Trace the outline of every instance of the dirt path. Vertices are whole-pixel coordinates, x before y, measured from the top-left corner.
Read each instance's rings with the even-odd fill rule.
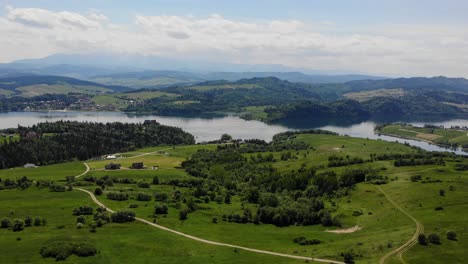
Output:
[[[207,244],[226,247],[240,249],[247,251],[263,254],[289,258],[292,259],[311,261],[319,262],[323,263],[344,264],[343,262],[332,260],[323,259],[306,257],[280,253],[262,250],[240,246],[208,240],[193,236],[171,229],[151,222],[144,219],[139,218],[135,218],[136,220],[168,232],[170,232],[183,237]],[[112,213],[115,211],[107,207],[96,198],[92,192],[79,188],[74,189],[87,193],[96,204],[103,207],[107,210]]]
[[[403,258],[403,254],[416,244],[417,244],[417,241],[419,234],[423,233],[424,229],[424,227],[420,222],[401,207],[385,193],[381,187],[376,185],[376,187],[386,198],[386,199],[407,216],[414,222],[416,226],[416,230],[414,234],[411,238],[411,239],[398,248],[390,252],[385,255],[379,260],[379,264],[383,264],[392,256],[396,254],[401,263],[406,263],[406,262]]]
[[[90,171],[90,168],[88,164],[86,163],[82,163],[84,164],[86,168],[85,172],[82,173],[74,177],[77,178],[78,178],[85,175],[86,174]]]

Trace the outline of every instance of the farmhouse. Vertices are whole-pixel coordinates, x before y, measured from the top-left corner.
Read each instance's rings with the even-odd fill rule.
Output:
[[[138,163],[134,163],[131,165],[131,169],[144,169],[144,165],[143,162],[136,162]]]
[[[118,170],[122,167],[121,166],[120,164],[111,163],[106,165],[105,164],[105,169],[108,170]]]
[[[28,163],[23,166],[25,168],[36,168],[37,166],[36,165],[31,163]]]

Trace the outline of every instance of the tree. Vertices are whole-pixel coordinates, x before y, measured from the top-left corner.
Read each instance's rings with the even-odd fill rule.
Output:
[[[85,224],[86,220],[85,216],[81,215],[77,217],[76,222],[78,223]]]
[[[222,134],[221,139],[221,141],[228,141],[232,140],[232,136],[228,134],[224,133],[226,134]]]
[[[457,235],[455,231],[448,231],[446,235],[447,235],[447,239],[455,241],[457,240]]]
[[[31,216],[26,216],[24,222],[26,227],[28,227],[32,225],[33,220]]]
[[[24,221],[21,219],[16,219],[13,221],[12,230],[15,232],[22,231],[24,228]]]
[[[153,179],[152,184],[155,185],[159,185],[160,183],[159,177],[158,176],[154,176]]]
[[[11,227],[12,224],[10,219],[6,218],[2,218],[2,220],[0,222],[0,227],[3,228],[7,228]]]
[[[228,192],[224,198],[224,203],[229,204],[231,203],[231,196]]]
[[[102,188],[98,187],[96,187],[94,191],[94,194],[97,195],[102,195],[103,191]]]
[[[428,241],[433,244],[438,244],[436,245],[440,244],[440,236],[438,234],[432,233],[428,235]]]
[[[34,218],[34,222],[33,225],[36,226],[40,226],[41,224],[41,218],[37,216]]]
[[[216,223],[214,224],[218,223],[218,219],[215,215],[213,218],[212,216],[212,223]]]
[[[98,226],[96,222],[95,223],[94,221],[90,223],[89,226],[90,232],[95,233]]]
[[[428,241],[426,235],[422,234],[419,234],[418,239],[418,243],[421,245],[427,245],[428,243]]]
[[[445,190],[441,189],[439,191],[439,195],[441,196],[445,196]]]
[[[168,206],[165,204],[157,204],[155,207],[155,214],[168,214]]]
[[[187,219],[188,219],[188,210],[184,209],[180,211],[179,214],[179,220],[183,221]]]
[[[344,262],[348,264],[348,263],[351,264],[355,263],[354,260],[354,254],[351,252],[346,252],[342,254],[344,255],[343,256]]]
[[[135,213],[131,211],[117,211],[111,215],[111,221],[116,223],[120,223],[131,222],[135,220]]]
[[[151,186],[149,182],[144,181],[140,181],[137,185],[138,187],[143,188],[150,188]]]

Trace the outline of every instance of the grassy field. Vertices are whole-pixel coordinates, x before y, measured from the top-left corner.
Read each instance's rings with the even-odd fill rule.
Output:
[[[356,92],[352,92],[342,95],[346,98],[359,101],[360,102],[368,101],[369,100],[376,97],[391,97],[396,98],[401,97],[405,95],[405,92],[401,89],[379,89],[375,90],[369,91]]]
[[[468,145],[468,131],[455,129],[429,128],[416,127],[411,125],[397,124],[393,124],[384,127],[379,130],[380,133],[400,137],[413,139],[427,141],[437,144],[446,145],[458,145],[456,146]]]
[[[127,107],[132,101],[141,101],[165,96],[166,97],[177,97],[177,94],[170,93],[157,91],[143,91],[145,92],[123,93],[118,94],[98,95],[94,96],[91,100],[98,105],[109,105],[114,107],[117,109],[123,109]]]
[[[60,94],[77,93],[96,94],[100,94],[110,92],[112,92],[112,90],[103,87],[87,86],[77,85],[63,84],[61,85],[38,85],[24,86],[15,89],[22,93],[20,95],[27,97],[31,97],[46,94]]]
[[[265,108],[269,107],[267,106],[248,106],[250,107],[245,107],[243,110],[245,111],[244,118],[254,120],[266,120],[268,116],[269,115],[265,112]]]
[[[190,214],[187,220],[181,222],[178,217],[179,210],[170,206],[168,216],[156,218],[157,223],[201,238],[260,249],[304,256],[343,260],[339,253],[351,250],[356,253],[356,263],[377,263],[382,256],[398,247],[411,238],[415,231],[415,226],[412,220],[392,205],[374,184],[360,183],[346,196],[325,198],[325,203],[335,215],[340,215],[345,228],[357,225],[363,228],[355,233],[339,234],[325,232],[326,228],[320,225],[278,227],[266,224],[259,225],[230,223],[221,220],[222,214],[242,213],[241,206],[255,209],[257,205],[242,201],[240,196],[234,195],[230,204],[212,202],[200,204],[202,208]],[[159,262],[220,263],[230,262],[237,263],[275,263],[298,262],[279,257],[273,257],[202,244],[138,223],[106,225],[95,234],[75,228],[75,219],[71,214],[72,209],[80,205],[92,205],[91,200],[84,194],[77,191],[57,193],[31,188],[25,191],[13,190],[0,191],[0,217],[13,214],[12,218],[30,214],[46,217],[49,223],[47,227],[34,227],[18,233],[0,228],[0,254],[6,259],[5,263],[16,262],[53,262],[41,258],[38,252],[40,245],[53,239],[88,240],[95,244],[100,252],[93,258],[70,258],[69,262],[90,263],[101,262],[105,263],[122,262],[146,263],[157,258]],[[445,166],[438,165],[394,167],[392,161],[381,161],[336,168],[325,168],[330,155],[358,157],[368,159],[371,154],[416,152],[413,148],[395,143],[329,135],[298,135],[294,140],[308,142],[316,150],[301,150],[296,153],[297,159],[272,163],[276,168],[286,171],[297,169],[304,164],[317,167],[320,171],[332,170],[338,172],[351,168],[376,168],[389,178],[389,183],[381,186],[382,190],[403,208],[424,225],[425,233],[438,233],[441,237],[442,245],[414,246],[402,256],[409,263],[463,263],[467,256],[468,234],[464,212],[468,209],[468,173],[454,171],[455,160],[447,160]],[[122,154],[122,158],[114,161],[122,164],[124,169],[117,171],[107,171],[101,170],[108,161],[89,161],[90,175],[99,178],[107,175],[122,178],[150,181],[157,175],[161,184],[142,189],[135,184],[116,184],[105,191],[125,191],[132,197],[126,201],[108,200],[105,195],[98,196],[99,200],[114,210],[127,209],[133,204],[139,205],[133,209],[139,217],[152,221],[155,201],[136,201],[136,193],[164,193],[171,195],[176,189],[190,197],[193,189],[185,187],[177,187],[166,184],[169,180],[194,178],[178,167],[182,161],[200,149],[214,149],[217,145],[196,145],[190,146],[148,148]],[[63,181],[65,176],[80,174],[85,168],[79,161],[31,169],[0,170],[0,179],[13,178],[25,175],[32,178]],[[298,236],[322,240],[320,245],[299,246],[291,241]],[[133,170],[125,169],[134,162],[144,162],[146,166],[159,165],[159,170]],[[446,240],[445,233],[450,230],[457,231],[458,241]],[[410,177],[421,174],[422,181],[412,182]],[[17,244],[21,244],[23,251],[13,251]],[[401,263],[395,256],[387,263]],[[93,192],[96,186],[83,187]],[[218,223],[212,223],[212,217],[218,217]],[[445,196],[440,195],[440,189],[445,190]],[[56,229],[60,225],[65,225],[65,229]],[[436,206],[444,209],[436,211]]]

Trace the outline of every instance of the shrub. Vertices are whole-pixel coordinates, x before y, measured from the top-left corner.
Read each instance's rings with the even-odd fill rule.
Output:
[[[346,253],[342,253],[343,258],[345,263],[350,264],[356,263],[354,261],[354,254],[351,252],[344,252]]]
[[[168,206],[165,204],[157,204],[155,207],[155,214],[168,214]]]
[[[24,228],[25,223],[24,222],[22,219],[16,219],[13,221],[12,230],[15,232],[22,231]]]
[[[33,220],[31,216],[26,216],[24,220],[24,223],[26,227],[28,227],[32,225]]]
[[[140,181],[137,185],[138,187],[143,188],[150,188],[151,186],[152,185],[148,182],[144,181]]]
[[[158,176],[154,176],[153,179],[152,184],[155,185],[159,185],[160,183],[159,177]]]
[[[420,175],[414,175],[410,177],[410,179],[412,182],[416,182],[422,179],[422,176]]]
[[[216,223],[214,224],[218,223],[218,219],[215,215],[212,219],[212,223]]]
[[[79,223],[83,224],[87,221],[86,220],[85,216],[81,215],[77,217],[76,222]]]
[[[428,241],[433,244],[438,244],[436,245],[440,244],[440,236],[434,233],[432,233],[428,235]]]
[[[3,218],[0,222],[0,227],[3,228],[7,228],[11,227],[12,224],[10,219],[6,218]]]
[[[53,192],[65,192],[67,190],[66,186],[63,185],[53,184],[49,186],[49,190]]]
[[[428,241],[426,235],[422,234],[419,234],[418,239],[418,243],[421,245],[427,245],[428,243]]]
[[[157,201],[166,201],[168,198],[168,194],[159,192],[156,192],[154,195],[154,199]]]
[[[128,200],[128,194],[121,192],[111,192],[107,193],[107,198],[113,200],[121,201]]]
[[[93,208],[90,206],[80,206],[79,208],[75,208],[73,211],[73,215],[79,216],[80,215],[92,215],[93,213]]]
[[[94,194],[97,195],[102,195],[103,191],[102,188],[98,187],[96,187],[94,191]]]
[[[55,241],[48,245],[44,246],[40,249],[40,253],[42,257],[47,258],[51,257],[56,259],[58,261],[62,260],[66,260],[70,255],[74,254],[79,257],[83,257],[92,256],[97,254],[97,249],[93,246],[89,244],[85,243],[81,243],[77,244],[61,241]]]
[[[111,221],[116,223],[120,223],[131,222],[135,220],[135,213],[131,211],[120,211],[113,213],[111,216]]]
[[[151,201],[151,197],[152,199],[151,195],[143,193],[138,193],[137,196],[137,200],[140,201]]]
[[[93,256],[96,254],[97,254],[97,249],[92,245],[85,243],[81,243],[73,245],[73,254],[74,254],[80,257],[84,257]]]
[[[455,241],[457,240],[457,235],[455,231],[448,231],[446,235],[447,235],[447,239]]]
[[[40,226],[41,224],[41,218],[37,216],[34,218],[34,220],[33,225],[36,226]]]
[[[180,211],[179,214],[179,220],[183,221],[187,219],[188,219],[188,210],[184,209]]]

